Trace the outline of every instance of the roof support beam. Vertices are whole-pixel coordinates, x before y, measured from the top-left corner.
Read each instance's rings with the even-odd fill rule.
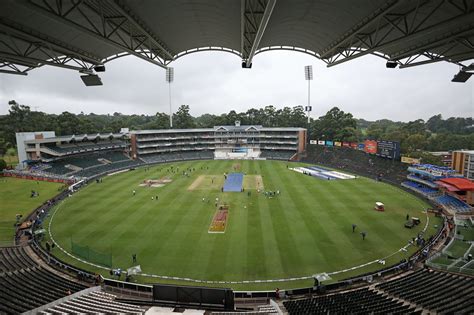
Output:
[[[328,67],[336,65],[362,56],[389,48],[392,48],[403,42],[408,42],[414,40],[423,40],[423,38],[427,38],[430,34],[444,30],[449,29],[458,25],[463,25],[467,30],[465,31],[470,31],[474,30],[474,11],[461,17],[454,17],[443,22],[430,26],[418,31],[416,31],[408,35],[399,37],[397,38],[364,50],[346,57],[343,59],[337,60],[329,64]],[[453,33],[449,32],[443,35],[441,41],[448,39],[449,40],[454,38]],[[432,40],[436,42],[440,40]]]
[[[128,21],[142,33],[143,33],[152,44],[160,49],[167,58],[164,59],[169,60],[173,60],[175,53],[171,52],[161,40],[154,34],[150,31],[148,27],[133,14],[130,9],[127,8],[122,5],[119,0],[106,0],[110,5],[122,15],[127,18]]]
[[[54,61],[47,61],[31,57],[23,56],[2,52],[0,52],[0,60],[4,60],[10,62],[22,64],[32,67],[37,67],[43,64],[63,68],[73,70],[82,71],[87,70],[86,68],[74,66],[70,65],[66,63],[69,58],[67,57],[59,58]]]
[[[242,0],[242,32],[241,36],[242,40],[242,45],[243,67],[250,68],[252,63],[252,60],[256,53],[267,26],[277,0]],[[264,7],[263,12],[260,10]]]
[[[71,45],[52,38],[46,35],[31,29],[25,26],[9,20],[8,19],[0,18],[0,33],[4,33],[32,44],[36,46],[40,45],[41,46],[47,47],[62,54],[77,58],[93,64],[101,64],[101,58],[83,50],[72,46]]]
[[[360,23],[347,32],[340,38],[336,41],[332,43],[321,51],[320,58],[327,58],[333,54],[338,48],[345,45],[349,42],[355,37],[359,34],[363,32],[368,28],[372,26],[382,17],[388,13],[400,4],[401,0],[392,0],[386,2],[384,6],[381,7],[369,17],[365,19]]]
[[[95,8],[84,2],[79,0],[72,2],[73,6],[67,11],[67,15],[60,13],[66,9],[62,7],[54,8],[63,2],[57,1],[22,0],[17,2],[26,7],[55,21],[71,27],[80,32],[114,48],[128,53],[163,68],[166,68],[162,59],[157,53],[156,49],[150,49],[148,44],[151,39],[139,37],[147,37],[142,34],[128,21],[122,25],[117,20],[118,16],[104,16],[103,6],[107,4],[99,1],[94,4],[102,7]],[[77,15],[81,15],[85,21],[75,20],[72,16],[71,11],[76,11]],[[93,19],[87,16],[85,12],[95,15]],[[113,30],[108,35],[106,31],[112,28]],[[121,20],[126,19],[124,16]]]

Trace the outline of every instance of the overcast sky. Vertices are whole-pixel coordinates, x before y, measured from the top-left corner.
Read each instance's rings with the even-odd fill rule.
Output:
[[[313,65],[314,79],[311,83],[311,104],[313,108],[312,117],[319,117],[335,105],[357,117],[372,120],[386,118],[405,121],[421,118],[426,119],[440,112],[445,117],[474,117],[474,77],[464,84],[451,82],[452,77],[459,70],[458,66],[444,62],[404,69],[386,69],[385,60],[372,56],[366,56],[329,68],[320,60],[302,53],[283,51],[273,51],[260,54],[253,59],[253,69],[242,69],[240,59],[232,54],[220,52],[202,52],[184,56],[171,64],[175,69],[175,80],[172,86],[172,101],[174,109],[183,104],[188,104],[194,117],[205,113],[219,114],[233,110],[239,112],[254,107],[258,108],[273,104],[277,108],[307,104],[307,84],[304,79],[304,65]],[[104,85],[99,87],[85,87],[77,72],[53,67],[45,67],[31,71],[27,77],[0,74],[0,114],[8,113],[8,101],[13,99],[20,103],[48,113],[75,112],[96,113],[153,114],[157,112],[169,112],[168,86],[165,80],[165,70],[138,58],[129,56],[121,58],[106,64],[106,72],[100,74]]]

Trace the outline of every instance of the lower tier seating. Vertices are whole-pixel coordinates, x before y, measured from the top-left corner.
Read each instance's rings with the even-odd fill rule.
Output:
[[[47,315],[52,314],[65,314],[63,313],[72,314],[76,313],[99,314],[144,314],[145,310],[141,307],[125,303],[122,303],[115,300],[116,296],[102,291],[93,291],[61,303],[38,313],[39,314]]]
[[[86,286],[62,277],[55,273],[38,265],[26,252],[22,247],[11,247],[9,248],[0,248],[0,260],[2,265],[0,273],[0,314],[21,313],[51,302],[75,292],[83,290]]]

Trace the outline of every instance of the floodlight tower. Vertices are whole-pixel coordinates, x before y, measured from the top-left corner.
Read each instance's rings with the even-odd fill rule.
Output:
[[[310,104],[310,83],[312,79],[313,81],[313,76],[312,65],[307,65],[309,66],[305,66],[305,80],[308,81],[308,103],[305,109],[306,113],[307,111],[308,125],[310,122],[310,113],[312,109],[311,105]]]
[[[169,86],[169,101],[170,113],[169,117],[170,121],[170,128],[171,130],[173,126],[172,119],[172,111],[171,92],[171,83],[173,82],[174,76],[174,68],[172,67],[167,67],[166,70],[166,82],[168,82]]]

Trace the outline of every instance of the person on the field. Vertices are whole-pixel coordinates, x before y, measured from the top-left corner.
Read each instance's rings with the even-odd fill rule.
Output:
[[[406,217],[406,221],[408,221],[410,217],[409,218],[409,214],[407,214]]]
[[[352,224],[352,232],[354,233],[357,226],[356,224]]]
[[[132,262],[135,263],[137,262],[137,255],[136,254],[132,254]]]
[[[364,231],[360,233],[363,239],[364,240],[365,240],[367,233]]]
[[[136,191],[134,189],[132,192],[133,196],[137,195],[136,194]]]

